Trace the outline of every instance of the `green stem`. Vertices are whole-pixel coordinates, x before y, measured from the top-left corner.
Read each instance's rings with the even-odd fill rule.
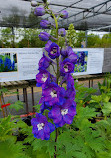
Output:
[[[59,72],[60,74],[59,69],[59,58],[60,57],[56,58],[57,67],[56,78],[57,79],[56,83],[58,84],[59,80]],[[56,37],[58,40],[58,18],[57,20],[55,16],[52,11],[52,16],[54,17],[56,28]],[[59,131],[56,127],[55,136],[55,144],[57,142],[57,139]],[[55,145],[55,149],[54,158],[58,157],[57,156],[57,146]],[[59,46],[59,42],[57,39],[57,43]]]
[[[56,72],[53,64],[51,64],[53,68],[54,73],[57,75],[57,73]]]

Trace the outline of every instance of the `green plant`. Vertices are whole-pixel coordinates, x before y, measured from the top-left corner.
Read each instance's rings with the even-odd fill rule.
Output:
[[[74,47],[75,47],[76,36],[76,32],[74,28],[73,24],[70,24],[67,31],[67,38],[69,46]]]
[[[22,123],[22,127],[19,121],[17,124],[15,120],[13,122],[11,119],[11,115],[8,116],[8,117],[1,119],[0,120],[0,153],[1,157],[8,158],[21,158],[19,157],[25,158],[29,158],[23,151],[24,147],[22,143],[23,142],[18,142],[17,139],[17,135],[16,137],[14,133],[18,132],[19,128],[24,127],[22,128],[27,128],[25,123],[23,121]]]

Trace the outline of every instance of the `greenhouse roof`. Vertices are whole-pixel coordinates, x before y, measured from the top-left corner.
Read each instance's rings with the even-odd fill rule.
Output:
[[[81,30],[102,30],[109,29],[111,26],[111,0],[67,0],[69,1],[61,0],[49,0],[49,7],[53,9],[54,12],[60,12],[63,10],[67,10],[69,14],[69,17],[66,19],[62,19],[62,17],[59,21],[59,26],[61,27],[65,26],[67,28],[71,22],[72,23],[73,23],[76,29]],[[32,9],[30,4],[30,0],[0,0],[0,26],[4,26],[9,27],[7,26],[14,27],[37,27],[38,25],[38,20],[34,20],[36,19],[34,18],[30,20],[28,17],[30,14]],[[44,19],[48,19],[53,20],[47,14],[42,17]],[[37,1],[40,2],[42,2],[42,0]]]

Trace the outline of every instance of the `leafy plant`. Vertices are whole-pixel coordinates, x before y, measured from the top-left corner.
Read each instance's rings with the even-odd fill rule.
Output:
[[[23,107],[24,103],[20,101],[16,101],[15,103],[10,105],[9,108],[10,109],[15,109],[18,113],[19,110],[25,108]]]

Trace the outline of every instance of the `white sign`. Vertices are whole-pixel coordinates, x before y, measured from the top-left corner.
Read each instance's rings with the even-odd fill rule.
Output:
[[[104,58],[104,49],[102,48],[74,48],[73,51],[77,54],[78,58],[77,63],[75,66],[74,72],[73,75],[80,75],[91,74],[102,73],[103,62]]]
[[[42,56],[42,48],[1,48],[0,51],[0,82],[13,81],[23,80],[34,79],[36,78],[36,74],[38,73],[38,63]]]

